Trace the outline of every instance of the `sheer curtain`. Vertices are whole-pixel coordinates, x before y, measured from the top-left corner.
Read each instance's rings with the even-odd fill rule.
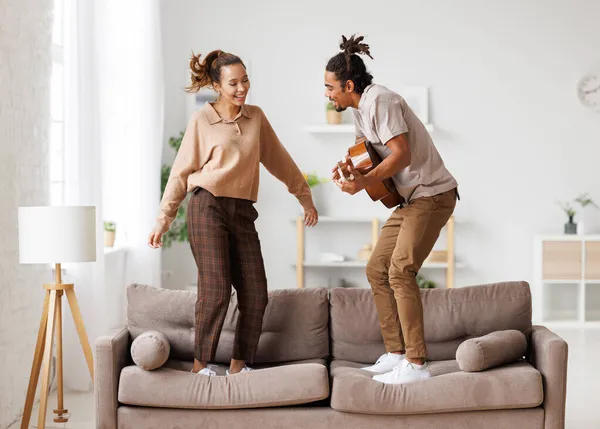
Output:
[[[125,322],[125,289],[130,282],[137,282],[160,286],[160,253],[145,244],[157,213],[160,194],[160,170],[163,130],[163,85],[160,35],[159,0],[98,0],[81,2],[68,0],[66,5],[76,17],[65,41],[67,95],[66,100],[66,156],[65,201],[67,205],[91,204],[97,206],[98,256],[96,263],[66,266],[66,278],[74,282],[91,342],[113,325]],[[74,390],[88,390],[91,385],[74,326],[65,317],[65,366],[70,369],[65,375],[65,386]],[[120,257],[106,253],[103,244],[103,220],[116,221]]]

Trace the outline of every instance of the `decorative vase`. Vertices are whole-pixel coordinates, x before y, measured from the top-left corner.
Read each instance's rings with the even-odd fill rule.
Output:
[[[335,110],[327,110],[327,123],[330,124],[340,124],[342,119],[342,113]]]
[[[371,255],[372,251],[372,244],[368,244],[363,246],[360,250],[358,254],[358,258],[356,258],[360,261],[368,261]]]
[[[104,234],[104,246],[107,247],[112,247],[114,246],[115,236],[115,231],[106,231],[105,229]]]
[[[565,223],[564,228],[564,233],[567,234],[577,234],[577,224],[573,222],[573,216],[570,216],[569,218],[569,222]]]

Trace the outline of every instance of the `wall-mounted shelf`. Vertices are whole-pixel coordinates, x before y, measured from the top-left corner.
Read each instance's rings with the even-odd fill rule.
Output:
[[[304,267],[312,267],[316,268],[320,267],[327,268],[362,268],[366,267],[367,261],[362,261],[348,260],[350,261],[334,262],[306,261],[302,262]],[[431,269],[445,269],[449,266],[447,262],[426,262],[422,265],[422,269],[430,268]],[[462,267],[462,263],[455,263],[455,267],[458,268]]]
[[[339,262],[331,262],[311,261],[305,259],[305,228],[302,216],[295,218],[297,235],[297,256],[296,260],[297,288],[304,288],[304,268],[366,268],[367,261],[358,261],[354,260]],[[455,259],[454,244],[454,218],[452,215],[446,225],[446,233],[447,235],[445,252],[446,256],[446,260],[442,262],[425,261],[421,269],[446,269],[446,287],[450,288],[454,287],[454,271],[457,266]],[[316,227],[334,223],[360,223],[371,224],[371,239],[373,248],[375,247],[380,231],[380,218],[352,217],[330,217],[324,216],[319,218],[319,223]]]
[[[312,124],[304,127],[304,130],[310,133],[317,134],[342,133],[343,134],[355,134],[355,128],[353,124]],[[434,131],[434,124],[425,124],[427,131],[432,132]]]

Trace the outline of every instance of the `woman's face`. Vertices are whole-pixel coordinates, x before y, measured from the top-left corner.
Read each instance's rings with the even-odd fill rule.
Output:
[[[242,106],[245,102],[250,86],[250,82],[246,70],[242,64],[234,64],[232,65],[221,67],[221,73],[220,82],[215,85],[215,89],[220,93],[220,97],[225,101],[237,106]]]

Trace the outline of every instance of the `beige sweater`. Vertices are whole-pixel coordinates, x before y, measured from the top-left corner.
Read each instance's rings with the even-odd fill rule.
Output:
[[[211,104],[207,103],[191,118],[175,160],[160,205],[160,214],[157,220],[158,227],[164,231],[168,230],[185,195],[197,187],[202,187],[216,196],[244,199],[257,201],[259,182],[259,163],[263,164],[271,174],[284,183],[305,209],[313,205],[310,189],[300,170],[279,140],[264,113],[258,106],[243,105],[237,117],[232,121],[222,119]]]

